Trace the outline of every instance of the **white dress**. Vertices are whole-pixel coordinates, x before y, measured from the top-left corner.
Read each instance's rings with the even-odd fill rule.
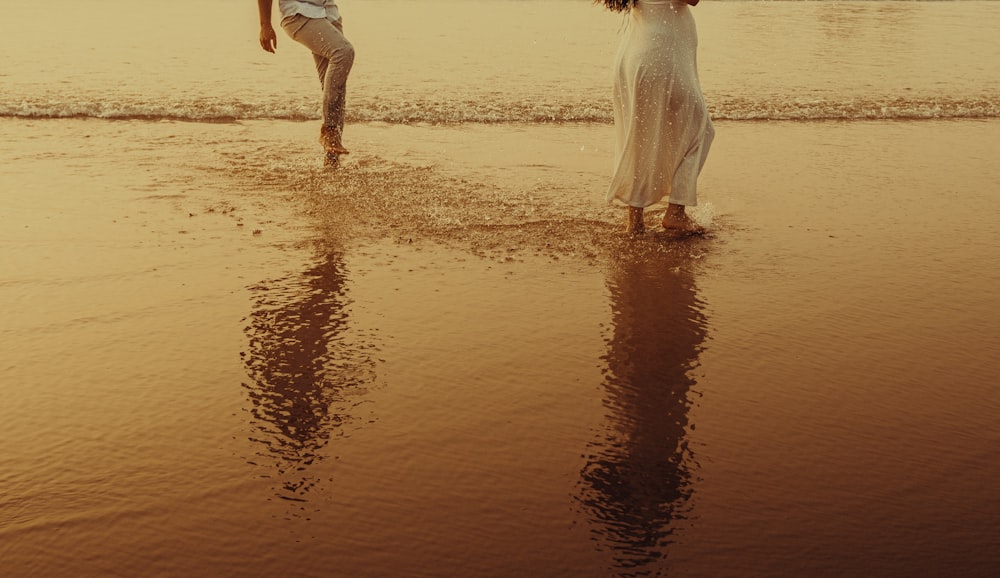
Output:
[[[647,207],[666,198],[672,203],[682,205],[697,205],[697,179],[708,153],[715,132],[700,87],[696,64],[697,30],[689,6],[682,0],[639,0],[630,10],[629,22],[616,57],[613,101],[616,144],[614,173],[607,195],[609,203],[617,199],[633,207]]]

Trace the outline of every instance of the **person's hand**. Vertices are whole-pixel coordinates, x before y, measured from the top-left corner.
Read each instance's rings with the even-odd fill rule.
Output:
[[[260,36],[259,38],[262,49],[273,54],[275,52],[277,43],[277,36],[274,29],[270,23],[261,24]]]

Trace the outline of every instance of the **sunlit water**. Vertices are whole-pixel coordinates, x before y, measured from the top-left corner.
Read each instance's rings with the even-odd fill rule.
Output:
[[[715,119],[996,118],[1000,113],[1000,71],[996,65],[1000,42],[996,32],[1000,3],[988,1],[944,2],[738,2],[707,1],[697,7],[700,71],[705,93]],[[317,119],[316,81],[306,55],[289,39],[281,35],[276,56],[262,52],[257,43],[256,11],[235,0],[126,3],[109,0],[99,4],[57,1],[58,24],[37,18],[33,6],[23,3],[6,7],[4,39],[0,40],[0,116],[208,119]],[[357,121],[417,122],[610,121],[609,66],[624,19],[597,8],[588,0],[509,1],[427,0],[407,1],[344,2],[345,28],[357,52],[357,70],[352,72],[350,118]]]
[[[623,20],[584,1],[342,1],[347,31],[359,54],[350,85],[349,161],[335,173],[321,167],[315,143],[318,89],[307,54],[282,35],[277,56],[259,50],[254,6],[233,0],[145,3],[49,2],[57,17],[41,17],[29,2],[4,7],[0,52],[0,576],[840,576],[844,575],[993,576],[1000,567],[999,428],[1000,276],[991,264],[998,258],[1000,158],[1000,2],[710,2],[696,6],[702,82],[720,134],[702,179],[703,202],[696,215],[713,230],[710,238],[673,242],[656,235],[635,243],[621,238],[622,211],[602,203],[610,166],[610,64]]]

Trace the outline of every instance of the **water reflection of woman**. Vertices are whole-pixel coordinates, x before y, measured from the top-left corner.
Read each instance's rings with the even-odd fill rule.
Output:
[[[374,379],[375,350],[370,341],[351,329],[348,323],[346,277],[342,256],[339,251],[327,249],[320,253],[314,264],[304,272],[253,286],[254,300],[247,327],[248,349],[243,355],[251,381],[247,384],[255,433],[252,439],[267,448],[257,456],[273,463],[280,481],[279,498],[301,501],[316,482],[308,475],[309,466],[323,457],[321,449],[355,417],[359,396]]]
[[[608,342],[604,402],[607,412],[606,427],[589,446],[578,497],[592,523],[594,536],[612,552],[617,575],[642,575],[664,557],[677,520],[685,518],[694,462],[686,437],[691,390],[696,383],[691,371],[696,367],[706,334],[704,313],[696,291],[690,257],[662,251],[652,255],[630,255],[617,262],[608,282],[611,295],[613,330]]]

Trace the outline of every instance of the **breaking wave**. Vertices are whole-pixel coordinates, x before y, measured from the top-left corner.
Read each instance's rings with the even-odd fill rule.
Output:
[[[742,97],[716,97],[706,95],[714,120],[753,121],[894,120],[945,119],[988,119],[1000,117],[1000,95],[958,98],[940,97],[869,97],[841,100],[779,96],[757,99]],[[0,117],[49,119],[76,118],[165,120],[196,122],[232,122],[248,120],[283,120],[302,121],[319,119],[320,113],[314,100],[304,99],[294,102],[250,102],[225,98],[164,101],[135,99],[106,102],[95,100],[68,100],[33,97],[0,101]],[[396,124],[603,123],[612,123],[611,99],[568,102],[546,102],[535,99],[513,100],[481,99],[431,99],[393,100],[355,98],[349,105],[347,122],[380,122]]]

